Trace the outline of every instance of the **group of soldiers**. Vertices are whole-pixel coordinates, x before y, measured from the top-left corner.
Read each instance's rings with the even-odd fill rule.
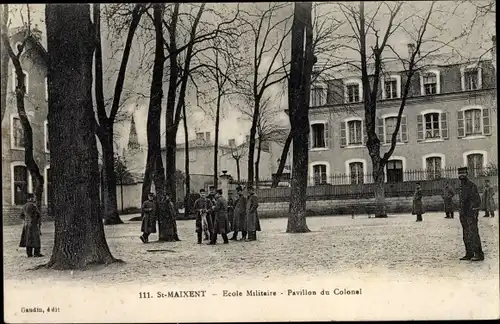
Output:
[[[144,233],[139,237],[143,243],[148,243],[150,234],[156,233],[156,221],[158,221],[159,233],[158,241],[163,241],[172,240],[168,238],[173,238],[174,241],[180,241],[177,230],[176,221],[177,211],[167,192],[159,202],[153,193],[148,193],[148,199],[143,203],[141,208],[142,216],[141,231]],[[163,237],[164,234],[167,237]]]
[[[228,201],[223,197],[223,193],[221,189],[215,190],[214,186],[210,186],[208,196],[204,189],[200,189],[200,197],[195,201],[193,209],[196,214],[195,229],[197,236],[197,243],[201,244],[204,239],[209,241],[208,245],[215,245],[217,241],[217,237],[220,233],[225,244],[229,243],[229,240],[237,241],[238,232],[242,232],[242,240],[249,241],[254,241],[258,238],[256,232],[261,230],[260,223],[257,212],[258,204],[258,200],[255,194],[253,187],[247,187],[248,196],[244,196],[243,189],[240,185],[236,188],[237,196],[235,200],[229,197]],[[156,233],[156,220],[159,214],[157,204],[154,198],[154,194],[150,193],[147,200],[142,204],[142,212],[143,216],[141,230],[143,233],[140,237],[143,243],[148,243],[150,233]],[[174,226],[176,240],[180,240],[177,235],[176,226]],[[229,239],[228,234],[233,231],[233,236]],[[167,217],[170,219],[175,223],[175,217]],[[173,204],[167,204],[173,208]]]
[[[485,211],[484,217],[494,217],[494,212],[495,208],[494,197],[495,191],[491,186],[489,180],[485,180],[484,190],[481,198],[477,186],[468,177],[468,167],[458,168],[458,173],[460,182],[459,199],[459,205],[458,207],[460,220],[463,230],[463,240],[465,245],[466,255],[459,260],[484,261],[484,254],[482,250],[480,237],[478,229],[478,222],[479,212],[481,209]],[[450,219],[454,218],[455,205],[453,201],[455,193],[452,187],[448,183],[443,190],[442,197],[444,202],[445,218]],[[416,221],[419,222],[423,221],[422,215],[425,213],[422,201],[423,195],[420,183],[417,183],[415,192],[413,198],[413,207],[412,214],[416,216]]]

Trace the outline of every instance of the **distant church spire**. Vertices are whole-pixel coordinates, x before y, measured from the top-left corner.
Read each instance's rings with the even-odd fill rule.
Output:
[[[132,117],[129,135],[128,145],[127,147],[129,151],[138,150],[140,150],[140,145],[138,139],[135,123],[133,115]]]

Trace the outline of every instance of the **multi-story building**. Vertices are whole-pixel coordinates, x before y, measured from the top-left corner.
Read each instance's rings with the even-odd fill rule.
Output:
[[[6,98],[5,113],[1,122],[2,134],[2,195],[3,199],[2,210],[6,222],[19,217],[20,208],[26,201],[27,193],[33,191],[31,177],[25,164],[24,149],[24,133],[17,110],[15,96],[16,78],[13,64],[9,61],[8,70],[1,72],[8,74],[6,85]],[[45,184],[42,204],[44,211],[49,203],[50,189],[50,167],[47,118],[47,101],[48,97],[47,88],[47,53],[36,37],[31,36],[26,39],[25,48],[20,58],[21,64],[26,77],[26,96],[24,101],[25,107],[33,132],[34,157],[45,179]],[[10,39],[14,52],[25,38],[24,29],[17,29],[10,32]],[[3,43],[0,43],[2,53],[4,52]]]
[[[444,168],[466,166],[476,170],[496,162],[497,152],[497,133],[495,121],[497,117],[496,88],[496,59],[469,60],[465,63],[455,59],[456,55],[451,53],[425,58],[425,68],[417,70],[411,81],[408,98],[403,113],[395,150],[386,168],[386,180],[393,182],[405,181],[407,170],[427,170],[426,174],[430,177]],[[337,72],[338,78],[314,84],[311,90],[309,175],[311,184],[331,183],[334,174],[344,174],[347,183],[369,182],[372,169],[371,159],[365,146],[366,138],[362,84],[358,68],[343,68]],[[388,150],[396,123],[407,73],[397,61],[385,63],[377,105],[376,131],[382,144],[381,155]]]

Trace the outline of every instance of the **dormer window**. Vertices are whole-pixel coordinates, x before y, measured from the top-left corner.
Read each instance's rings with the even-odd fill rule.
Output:
[[[482,71],[480,66],[476,65],[472,65],[461,68],[461,83],[463,91],[468,91],[480,89],[482,86]]]
[[[310,105],[311,107],[315,107],[325,105],[326,101],[326,92],[324,88],[320,85],[316,85],[312,87],[311,92],[311,101]]]
[[[440,75],[439,71],[435,70],[431,70],[433,71],[428,71],[421,74],[420,78],[421,86],[421,94],[424,95],[430,95],[439,94],[440,92]]]
[[[352,78],[354,79],[349,79],[344,81],[344,102],[347,103],[357,103],[362,101],[363,96],[363,92],[362,83],[360,79]]]
[[[392,75],[388,77],[383,79],[383,91],[382,93],[383,99],[390,99],[399,98],[401,95],[401,79],[399,75]]]

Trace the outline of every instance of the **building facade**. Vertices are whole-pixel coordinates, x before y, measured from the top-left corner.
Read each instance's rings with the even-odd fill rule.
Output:
[[[2,209],[4,217],[4,221],[9,222],[13,219],[18,218],[22,205],[26,202],[27,194],[33,190],[31,177],[25,164],[24,149],[24,133],[17,110],[15,95],[16,81],[14,65],[9,61],[8,70],[1,73],[8,73],[6,92],[5,113],[1,122],[2,134],[2,194],[3,200]],[[45,180],[42,205],[44,212],[49,202],[50,190],[50,166],[47,117],[48,107],[46,51],[36,38],[28,36],[24,50],[20,58],[22,67],[25,73],[26,93],[24,104],[33,132],[34,158]],[[15,52],[25,38],[23,30],[16,30],[11,36],[11,44]],[[5,50],[2,45],[1,52]]]
[[[426,177],[437,177],[445,167],[467,166],[477,171],[497,162],[497,136],[496,72],[492,60],[449,64],[438,61],[443,57],[433,59],[425,68],[416,72],[410,85],[408,98],[403,112],[395,150],[386,168],[386,181],[393,182],[406,181],[407,170],[425,170]],[[371,182],[372,163],[366,147],[366,133],[361,78],[352,72],[348,76],[314,85],[311,90],[309,176],[311,185],[332,183],[336,174],[345,174],[345,184]],[[381,155],[388,151],[395,126],[407,73],[396,67],[387,71],[382,77],[377,105],[376,132],[382,144]]]

